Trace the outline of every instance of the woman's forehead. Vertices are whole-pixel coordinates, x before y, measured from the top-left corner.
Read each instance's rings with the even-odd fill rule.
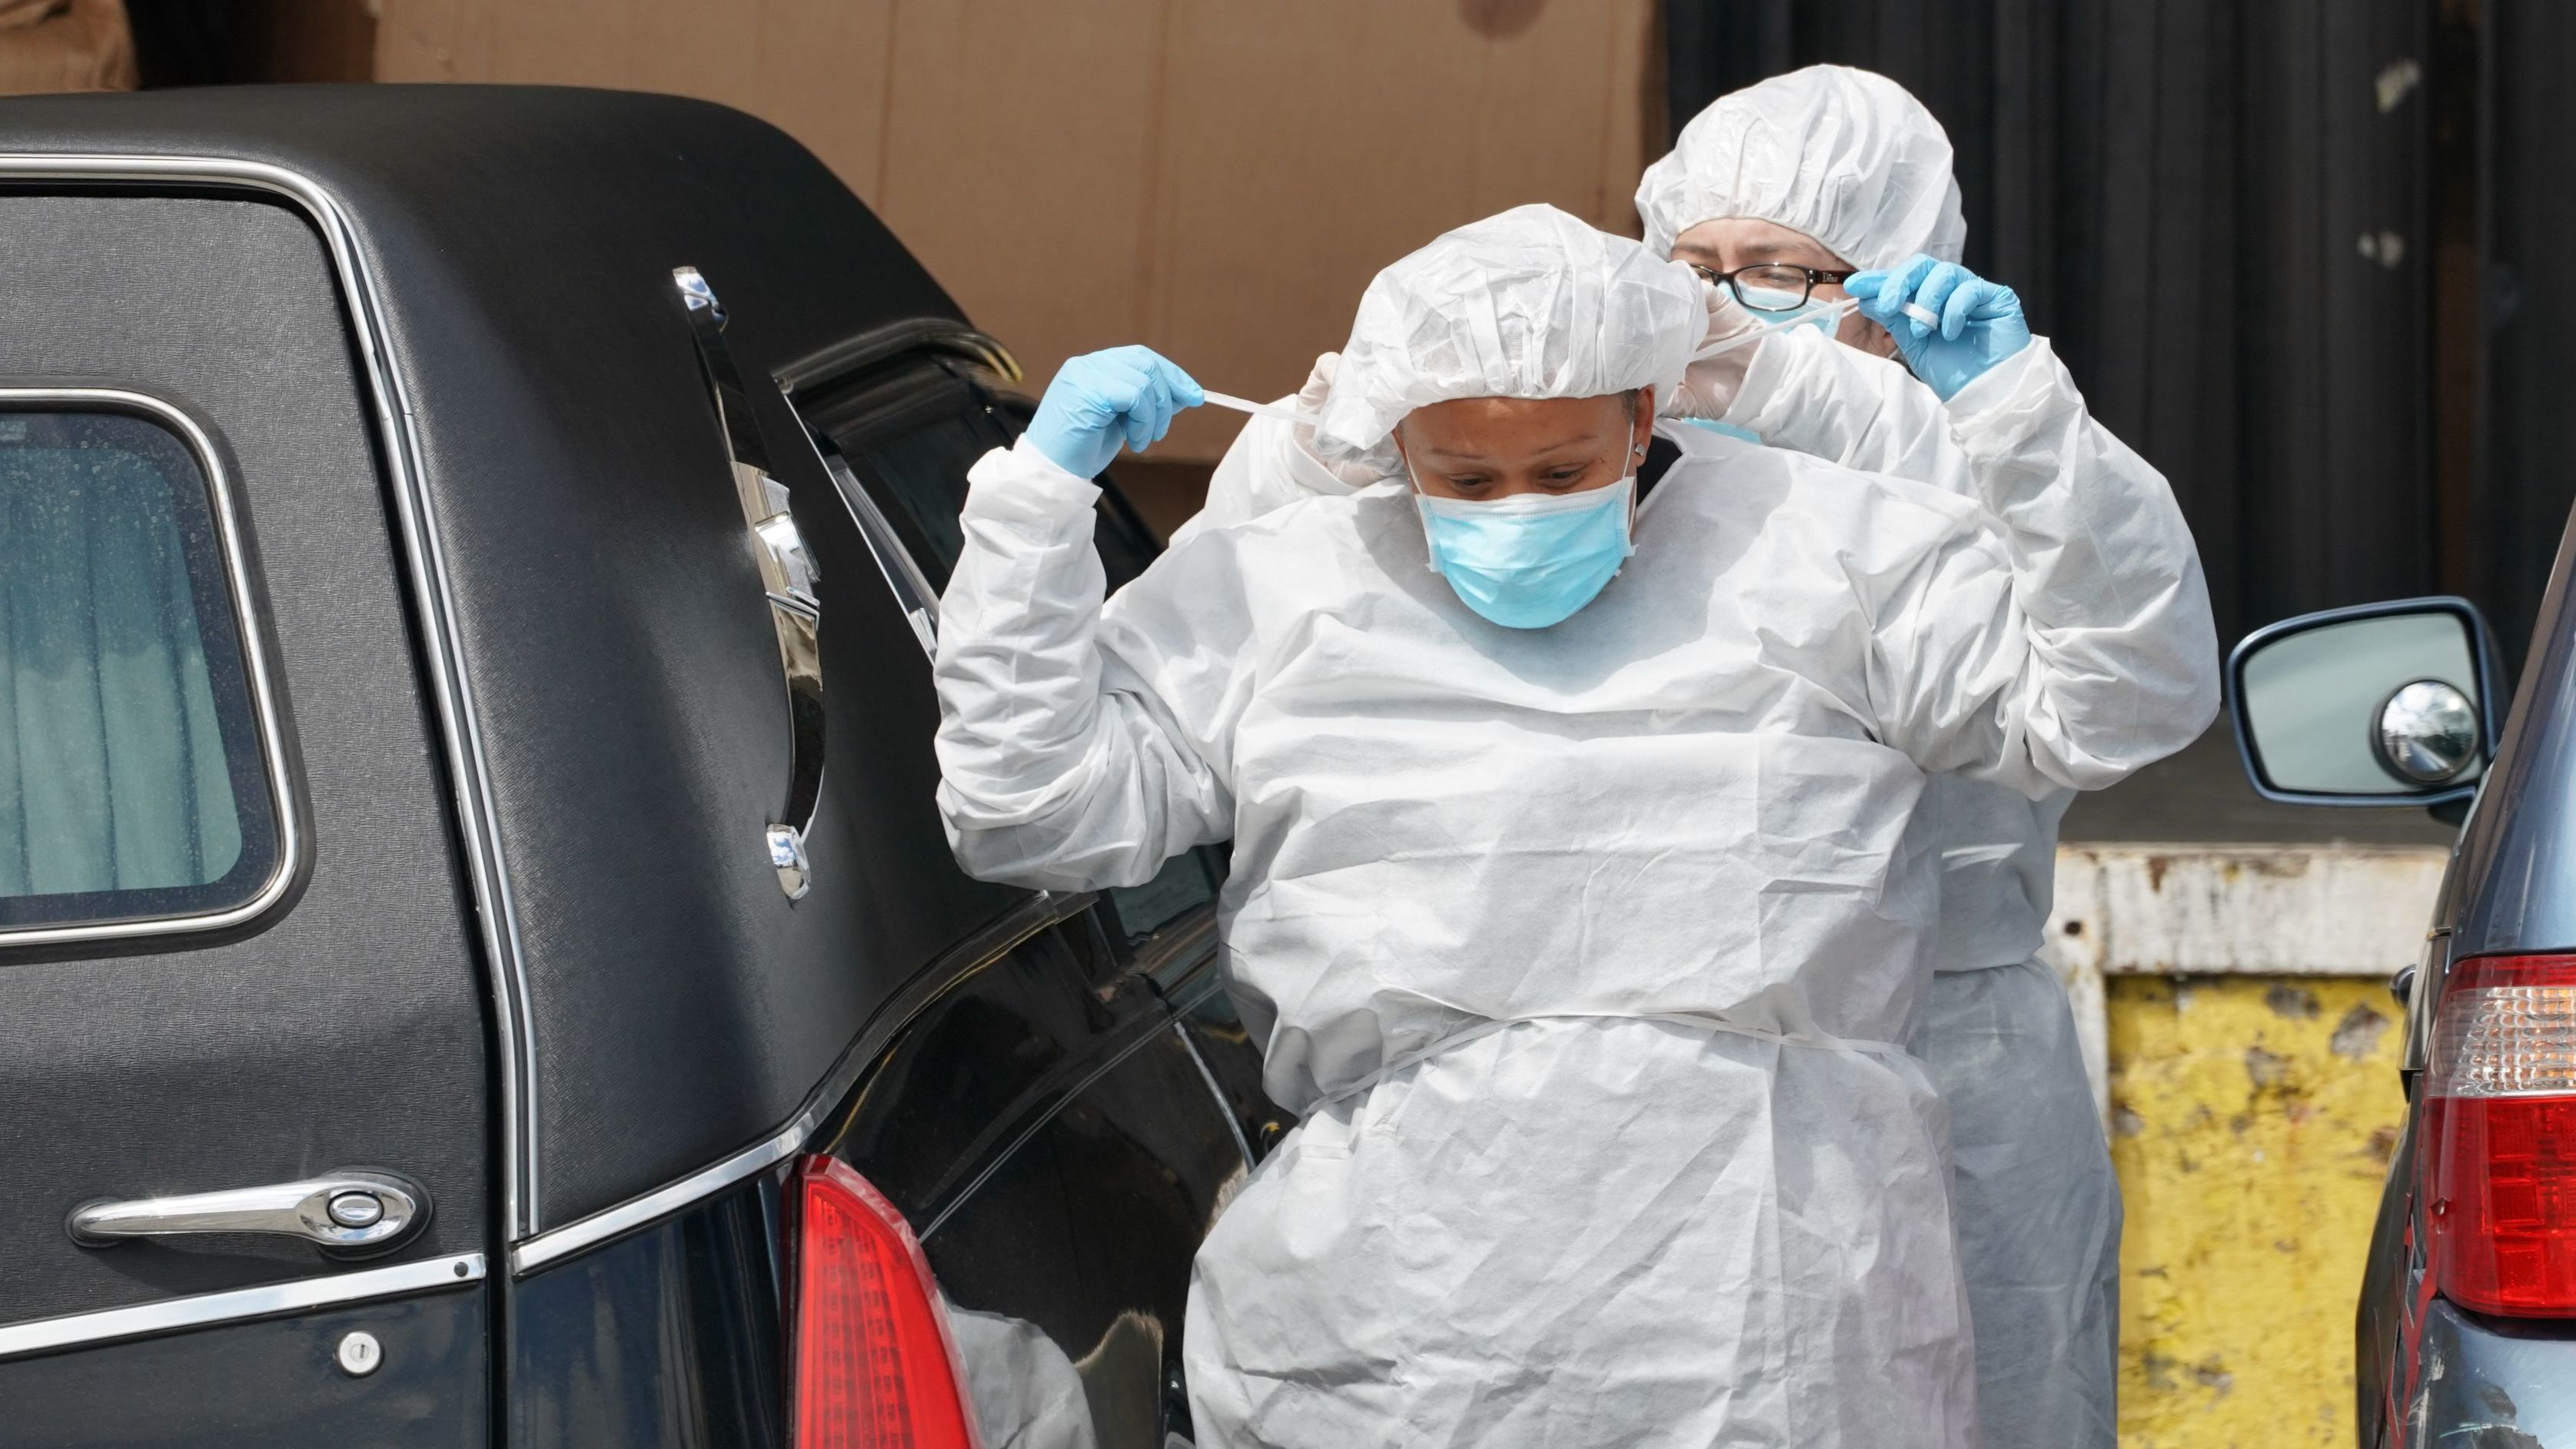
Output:
[[[1487,456],[1505,453],[1533,453],[1574,446],[1598,446],[1605,437],[1615,440],[1629,420],[1623,396],[1613,395],[1587,398],[1523,399],[1494,397],[1449,400],[1416,408],[1403,422],[1406,443],[1423,451],[1453,456]]]
[[[1675,242],[1675,254],[1699,259],[1721,261],[1727,268],[1767,261],[1786,261],[1829,270],[1844,270],[1848,265],[1816,239],[1803,232],[1772,222],[1748,216],[1706,221],[1684,231]]]

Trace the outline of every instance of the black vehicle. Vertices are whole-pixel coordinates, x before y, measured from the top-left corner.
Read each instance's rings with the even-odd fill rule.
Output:
[[[1000,1436],[1156,1448],[1190,1428],[1177,1364],[1190,1255],[1276,1123],[1215,969],[1216,854],[1181,857],[1148,888],[1069,897],[978,884],[954,867],[936,811],[930,647],[969,461],[1022,427],[1016,368],[820,163],[775,130],[720,106],[547,88],[323,87],[0,102],[0,1024],[0,1441],[44,1445],[965,1444],[969,1411]],[[1155,544],[1112,489],[1098,534],[1113,580],[1142,568]]]
[[[2327,805],[2422,804],[2463,827],[2417,964],[2398,971],[2390,986],[2407,1008],[2401,1068],[2409,1107],[2383,1195],[2361,1289],[2357,1342],[2358,1425],[2364,1449],[2541,1449],[2576,1444],[2576,602],[2569,598],[2572,534],[2561,547],[2509,722],[2498,732],[2506,691],[2485,624],[2464,600],[2426,599],[2340,610],[2289,620],[2246,639],[2229,663],[2229,698],[2247,767],[2258,789],[2275,799]]]

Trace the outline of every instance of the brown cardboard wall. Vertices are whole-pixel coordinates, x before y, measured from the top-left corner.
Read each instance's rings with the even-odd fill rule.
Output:
[[[133,89],[136,83],[135,57],[122,0],[0,0],[0,94]]]
[[[794,133],[876,208],[980,323],[1011,345],[1041,383],[1067,354],[1135,340],[1160,348],[1213,387],[1267,397],[1296,389],[1316,353],[1340,344],[1359,291],[1377,268],[1447,228],[1524,201],[1550,201],[1600,224],[1634,232],[1629,196],[1648,153],[1654,0],[768,0],[384,0],[377,36],[378,79],[544,81],[678,92],[738,105]],[[1214,458],[1240,422],[1205,409],[1185,417],[1156,457]]]

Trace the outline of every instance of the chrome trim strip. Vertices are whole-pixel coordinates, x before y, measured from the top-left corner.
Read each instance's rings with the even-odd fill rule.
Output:
[[[967,358],[1015,384],[1025,380],[1021,364],[1004,344],[959,319],[940,317],[915,317],[876,327],[793,360],[773,371],[773,379],[782,391],[791,395],[914,350],[927,349]]]
[[[519,926],[494,822],[496,812],[470,684],[462,668],[453,604],[408,396],[384,335],[382,300],[345,213],[330,193],[308,176],[274,165],[225,157],[0,154],[0,179],[164,183],[255,190],[283,197],[303,210],[320,234],[337,270],[357,350],[364,362],[391,479],[413,606],[418,611],[472,885],[486,958],[491,963],[495,1021],[501,1055],[501,1217],[505,1238],[523,1238],[539,1231],[535,1045]]]
[[[162,399],[127,389],[92,387],[0,388],[0,407],[19,404],[62,405],[74,410],[118,410],[142,414],[177,434],[193,454],[205,481],[244,663],[277,832],[278,860],[270,876],[246,903],[216,912],[86,924],[0,930],[0,946],[122,939],[219,930],[256,919],[284,898],[301,866],[304,847],[295,784],[288,767],[269,658],[253,593],[233,485],[211,440],[193,419]]]
[[[1246,1172],[1258,1164],[1245,1133],[1212,1070],[1189,1033],[1186,1021],[1176,1018],[1171,1024],[1210,1094],[1210,1101],[1226,1123]]]
[[[57,1350],[409,1294],[481,1281],[486,1275],[485,1258],[478,1252],[313,1278],[0,1326],[0,1360]]]
[[[899,1031],[948,990],[1031,937],[1089,907],[1097,897],[1089,893],[1062,894],[1039,892],[978,932],[918,976],[886,1004],[856,1036],[790,1119],[749,1147],[644,1194],[518,1243],[510,1251],[510,1271],[515,1278],[605,1243],[765,1171],[799,1152],[856,1083],[861,1072]]]

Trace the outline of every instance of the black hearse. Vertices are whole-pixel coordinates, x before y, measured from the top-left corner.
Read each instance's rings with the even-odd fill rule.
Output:
[[[968,461],[1022,426],[1016,368],[846,189],[781,133],[728,109],[667,98],[543,89],[384,87],[57,97],[0,102],[0,1310],[0,1438],[17,1445],[939,1445],[986,1441],[1153,1446],[1189,1431],[1177,1357],[1189,1256],[1275,1123],[1215,970],[1216,856],[1182,857],[1149,888],[1070,898],[977,884],[955,869],[934,810],[932,644]],[[1154,543],[1113,491],[1099,524],[1112,579],[1142,567]]]

